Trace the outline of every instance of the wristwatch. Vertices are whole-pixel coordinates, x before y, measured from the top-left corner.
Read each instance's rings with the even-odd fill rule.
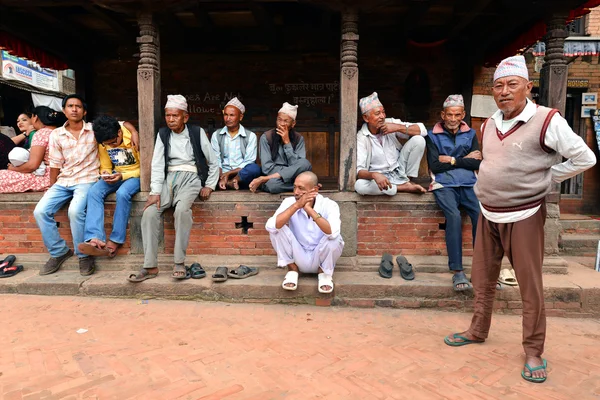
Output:
[[[453,157],[452,156],[450,164],[453,166],[456,164],[456,159]]]
[[[312,220],[315,221],[320,218],[323,217],[318,213],[317,212],[317,216]]]

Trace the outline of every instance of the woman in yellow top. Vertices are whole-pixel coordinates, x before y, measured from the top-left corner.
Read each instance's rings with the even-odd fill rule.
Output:
[[[100,169],[100,179],[88,192],[84,242],[79,245],[79,252],[93,256],[106,256],[115,257],[117,249],[126,241],[126,230],[131,208],[131,198],[140,191],[140,161],[138,149],[138,133],[130,123],[126,122],[120,123],[114,118],[107,116],[100,116],[93,121],[94,134],[99,147]],[[112,232],[107,243],[104,227],[104,201],[107,195],[116,192],[116,207],[114,212]]]

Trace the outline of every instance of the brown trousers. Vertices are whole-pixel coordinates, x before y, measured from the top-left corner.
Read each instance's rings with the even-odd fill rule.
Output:
[[[523,345],[526,355],[539,357],[543,354],[546,330],[546,323],[542,274],[544,250],[544,227],[546,216],[546,206],[543,202],[539,211],[527,219],[513,223],[502,224],[490,222],[481,214],[478,222],[472,266],[472,281],[475,293],[474,312],[469,332],[480,339],[487,339],[490,328],[497,281],[500,272],[503,255],[506,254],[515,272],[519,285],[523,306],[522,324],[523,328]]]

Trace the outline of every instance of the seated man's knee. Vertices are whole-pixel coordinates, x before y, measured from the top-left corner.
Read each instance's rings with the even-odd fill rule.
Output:
[[[38,220],[42,219],[45,217],[49,216],[49,214],[48,212],[42,204],[43,203],[38,203],[35,208],[33,214],[35,219]]]
[[[123,201],[128,202],[131,200],[132,196],[132,195],[129,191],[125,190],[120,190],[124,188],[121,188],[116,191],[116,200],[117,202],[121,202]]]
[[[181,204],[183,203],[178,203],[174,210],[174,218],[177,219],[183,217],[190,216],[191,218],[192,214],[192,211],[190,207],[183,205]]]
[[[312,171],[312,166],[309,160],[305,158],[300,158],[297,163],[299,171],[300,172]]]
[[[456,209],[454,210],[448,210],[444,211],[444,215],[447,221],[457,223],[461,223],[461,215],[460,210]]]
[[[369,180],[361,179],[357,179],[355,183],[355,190],[358,194],[362,195],[366,194],[368,186],[371,182]]]
[[[426,142],[424,137],[422,136],[414,136],[409,139],[409,140],[415,148],[422,149],[424,150],[426,146]]]
[[[68,209],[68,216],[69,220],[84,219],[86,214],[86,209],[85,207],[81,207],[73,206],[72,202]]]

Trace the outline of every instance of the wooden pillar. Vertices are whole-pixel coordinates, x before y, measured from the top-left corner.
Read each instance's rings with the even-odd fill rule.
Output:
[[[161,119],[161,98],[160,59],[160,45],[158,28],[154,21],[151,13],[143,12],[138,15],[138,23],[141,35],[136,39],[140,46],[140,58],[137,73],[138,101],[138,111],[140,142],[141,186],[141,191],[150,191],[150,182],[151,164],[154,147],[155,137]]]
[[[357,50],[359,37],[358,32],[358,15],[356,9],[348,9],[342,12],[341,43],[341,66],[340,89],[340,142],[339,191],[353,191],[356,178],[356,150],[358,91],[358,77]]]
[[[566,23],[566,15],[556,14],[547,21],[547,33],[544,39],[546,46],[546,52],[540,76],[540,104],[549,107],[558,109],[564,115],[566,102],[568,71],[567,59],[564,55],[564,43],[567,36]],[[558,243],[561,230],[559,205],[560,197],[560,185],[553,182],[551,192],[546,196],[547,209],[548,213],[545,228],[545,250],[547,254],[557,254],[559,250]],[[562,162],[562,157],[557,154],[556,163]]]

